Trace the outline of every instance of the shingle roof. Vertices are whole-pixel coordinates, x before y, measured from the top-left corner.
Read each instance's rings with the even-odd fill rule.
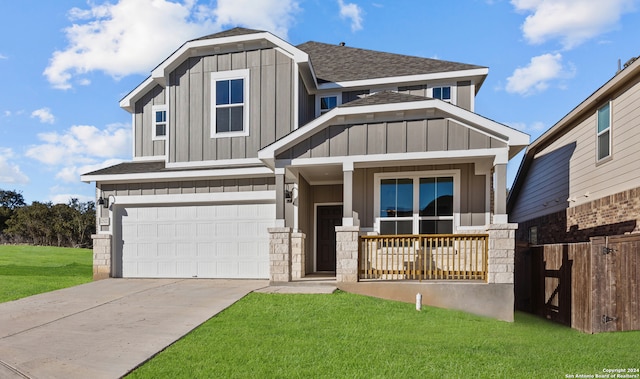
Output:
[[[125,162],[84,174],[85,175],[109,175],[132,174],[158,172],[165,170],[165,162]]]
[[[380,78],[402,76],[485,68],[481,66],[419,57],[388,53],[344,46],[334,45],[310,41],[296,46],[310,56],[314,70],[319,82],[339,82]]]
[[[265,31],[236,27],[231,29],[201,37],[191,40],[192,41],[204,40],[209,39],[229,37],[241,35],[260,33],[262,33]]]
[[[378,105],[394,103],[414,102],[428,100],[431,98],[421,96],[399,93],[391,91],[382,91],[338,106],[342,108],[347,107],[374,105]]]

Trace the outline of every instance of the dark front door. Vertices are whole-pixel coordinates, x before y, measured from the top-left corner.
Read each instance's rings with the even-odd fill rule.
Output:
[[[335,227],[342,224],[343,209],[342,205],[330,205],[328,206],[317,206],[317,213],[316,247],[317,259],[317,271],[336,271],[336,238]]]

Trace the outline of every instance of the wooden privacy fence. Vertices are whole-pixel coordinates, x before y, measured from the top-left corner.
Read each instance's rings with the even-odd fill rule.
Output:
[[[359,243],[359,279],[399,280],[421,280],[425,279],[466,280],[473,279],[485,280],[487,273],[487,263],[488,235],[480,234],[449,234],[445,235],[404,235],[382,236],[361,236]]]
[[[534,313],[587,333],[615,331],[640,330],[640,235],[622,235],[624,236],[596,237],[585,243],[559,244],[518,248],[516,255],[515,284],[517,308]]]

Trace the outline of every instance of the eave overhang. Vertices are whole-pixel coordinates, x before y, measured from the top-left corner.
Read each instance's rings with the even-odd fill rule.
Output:
[[[440,100],[432,99],[421,101],[348,107],[337,107],[263,149],[258,152],[258,158],[270,167],[275,167],[275,157],[282,152],[309,138],[322,129],[331,125],[348,123],[352,120],[373,119],[382,119],[386,115],[393,117],[400,116],[409,119],[441,117],[451,119],[465,126],[503,142],[508,146],[508,159],[510,159],[527,146],[530,140],[529,135],[474,113]]]

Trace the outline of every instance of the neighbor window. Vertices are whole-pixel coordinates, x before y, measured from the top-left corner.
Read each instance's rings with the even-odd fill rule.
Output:
[[[597,114],[597,159],[601,160],[610,156],[611,152],[611,120],[610,103],[608,103],[602,107],[598,109]]]
[[[153,121],[153,139],[162,139],[166,138],[167,132],[167,111],[165,105],[161,105],[152,107]]]
[[[454,214],[455,204],[454,191],[455,185],[453,176],[429,175],[425,173],[389,178],[380,178],[378,183],[379,197],[379,231],[382,235],[405,234],[451,234],[454,230]]]
[[[248,115],[246,99],[248,88],[248,70],[238,70],[228,72],[212,73],[211,77],[213,106],[212,107],[212,137],[225,137],[243,135],[248,135],[247,118]]]
[[[436,99],[440,99],[446,101],[451,101],[451,87],[449,86],[444,86],[440,87],[433,87],[432,90],[432,97]]]

